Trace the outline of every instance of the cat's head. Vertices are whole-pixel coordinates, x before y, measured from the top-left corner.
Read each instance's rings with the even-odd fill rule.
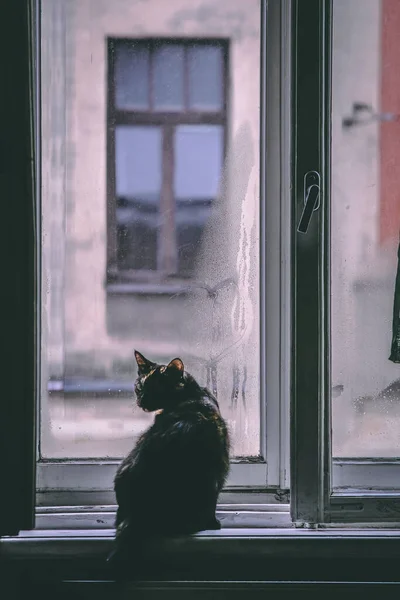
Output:
[[[178,391],[183,387],[184,365],[180,358],[175,358],[166,365],[160,365],[145,358],[139,351],[134,352],[138,368],[138,375],[135,384],[135,389],[138,406],[147,412],[168,408],[172,406],[176,400]]]

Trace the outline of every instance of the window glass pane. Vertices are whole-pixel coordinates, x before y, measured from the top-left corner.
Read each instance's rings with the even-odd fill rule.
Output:
[[[148,109],[149,97],[149,53],[148,49],[139,44],[133,42],[128,44],[115,42],[115,104],[118,109]]]
[[[189,105],[190,109],[194,109],[208,111],[216,111],[221,110],[223,99],[223,61],[222,48],[217,46],[198,45],[194,45],[188,48],[188,66],[189,88]]]
[[[154,50],[153,61],[154,59],[154,79],[153,83],[154,87],[154,106],[155,110],[178,110],[183,108],[183,99],[184,95],[183,86],[184,64],[184,50],[182,46],[172,45],[163,45]]]
[[[400,367],[389,360],[392,330],[392,317],[400,223],[400,122],[397,117],[400,113],[400,53],[398,39],[400,32],[400,3],[375,0],[334,0],[333,5],[334,28],[333,50],[332,192],[331,258],[332,262],[332,374],[333,454],[337,457],[400,457]]]
[[[223,128],[219,126],[179,126],[176,131],[175,146],[175,197],[176,231],[178,250],[178,272],[188,275],[193,273],[203,237],[204,231],[211,214],[212,205],[217,196],[221,175],[223,152]]]
[[[115,139],[116,185],[116,212],[118,255],[118,266],[122,269],[142,269],[157,270],[157,244],[159,221],[160,198],[162,178],[161,145],[161,129],[154,127],[142,127],[120,126],[116,128]]]
[[[219,19],[182,19],[177,27],[176,3],[163,0],[100,2],[96,0],[42,0],[41,26],[42,198],[43,227],[42,250],[42,352],[41,453],[48,458],[119,458],[128,452],[144,428],[153,421],[153,415],[142,412],[134,402],[133,383],[137,373],[132,350],[137,349],[150,359],[164,363],[179,355],[192,375],[215,391],[231,431],[233,456],[260,457],[260,382],[259,190],[260,0],[240,2],[242,34],[237,33],[237,21],[229,18],[232,0],[219,0]],[[108,59],[104,39],[146,38],[156,47],[177,36],[197,40],[209,35],[229,38],[231,111],[228,128],[217,127],[203,118],[202,127],[155,122],[134,110],[116,125],[107,114]],[[120,86],[119,108],[147,108],[147,52],[134,42],[128,51],[124,45],[116,79]],[[205,71],[193,87],[192,106],[221,107],[216,51],[210,51],[207,77],[203,53],[192,71]],[[201,15],[207,4],[202,0],[179,0],[180,10]],[[162,89],[160,102],[178,103],[177,82],[173,91]],[[158,267],[163,261],[172,263],[171,243],[179,260],[167,275]],[[161,53],[160,64],[171,74],[165,54]],[[202,96],[201,86],[209,86]]]

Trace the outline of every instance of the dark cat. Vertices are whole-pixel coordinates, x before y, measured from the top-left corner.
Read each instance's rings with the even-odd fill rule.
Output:
[[[135,390],[138,406],[147,411],[158,411],[153,424],[139,439],[136,445],[118,468],[114,482],[118,508],[116,520],[117,533],[116,540],[118,550],[118,542],[139,540],[157,535],[164,536],[193,533],[206,529],[220,529],[220,524],[215,515],[217,499],[229,471],[229,438],[226,424],[220,413],[217,400],[206,388],[200,387],[193,377],[185,371],[182,360],[176,357],[167,365],[160,365],[150,361],[135,350],[135,356],[138,367],[138,376],[135,383]]]

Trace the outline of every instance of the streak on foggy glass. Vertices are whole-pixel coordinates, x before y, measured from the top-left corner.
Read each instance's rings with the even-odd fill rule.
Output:
[[[146,269],[153,270],[157,269],[157,244],[160,219],[160,197],[162,178],[161,147],[161,129],[156,127],[120,126],[116,128],[116,209],[118,244],[118,263],[121,269]]]
[[[396,116],[400,113],[400,88],[398,38],[400,31],[400,3],[375,0],[335,0],[333,8],[332,207],[332,276],[332,399],[333,455],[337,457],[400,457],[400,382],[398,365],[389,362],[394,288],[397,263],[397,250],[400,225],[400,208],[398,194],[400,182],[400,123]]]
[[[41,444],[43,457],[121,457],[131,449],[135,440],[154,417],[139,410],[133,399],[133,382],[136,375],[133,354],[135,347],[154,361],[163,362],[180,355],[190,373],[216,390],[223,415],[228,419],[233,439],[233,456],[258,456],[260,451],[259,260],[259,118],[260,0],[221,0],[209,11],[207,0],[178,0],[163,0],[99,2],[95,0],[43,0],[41,13],[43,272],[43,314]],[[166,40],[178,47],[178,35],[188,55],[184,96],[191,104],[180,112],[181,100],[180,50],[158,52]],[[172,242],[179,244],[177,272],[163,273],[159,267],[160,251],[170,252]],[[110,284],[108,266],[110,251],[117,253],[112,267],[120,278]],[[106,48],[111,39],[115,50],[107,55]],[[230,110],[225,114],[224,89]],[[236,19],[229,18],[234,3]],[[178,20],[182,11],[191,17]],[[157,54],[149,59],[148,47]],[[180,293],[189,286],[191,293]]]

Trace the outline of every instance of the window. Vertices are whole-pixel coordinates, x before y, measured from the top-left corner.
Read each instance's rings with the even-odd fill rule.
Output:
[[[337,0],[324,5],[326,27],[313,23],[319,32],[318,51],[310,42],[297,54],[296,117],[298,124],[318,113],[318,123],[296,131],[294,151],[300,156],[296,166],[298,195],[303,189],[303,202],[297,204],[297,225],[304,216],[309,226],[306,233],[297,230],[295,240],[296,305],[294,319],[296,323],[294,362],[296,385],[294,404],[293,447],[292,511],[296,521],[309,523],[398,521],[398,477],[398,366],[389,361],[399,228],[398,207],[392,198],[395,193],[394,174],[399,155],[395,144],[398,114],[397,97],[388,85],[388,74],[393,68],[393,86],[397,69],[395,45],[390,43],[397,18],[397,3],[376,0],[369,2]],[[310,52],[317,52],[320,60],[312,62]],[[298,10],[299,28],[306,26]]]
[[[132,411],[133,348],[161,362],[180,353],[189,371],[218,394],[233,437],[232,470],[221,504],[229,523],[265,525],[285,513],[279,524],[317,527],[334,523],[397,522],[400,497],[398,442],[398,367],[388,361],[398,245],[398,207],[393,197],[400,107],[387,70],[397,69],[396,44],[390,45],[398,15],[392,0],[287,1],[278,3],[248,0],[232,16],[230,0],[221,0],[211,12],[201,11],[202,0],[195,0],[198,11],[176,11],[174,6],[154,0],[119,11],[116,2],[96,4],[93,0],[41,0],[40,96],[35,104],[24,87],[26,108],[41,107],[36,153],[42,216],[40,401],[37,473],[38,522],[55,506],[79,506],[80,523],[96,522],[88,506],[105,505],[105,524],[112,523],[112,480],[116,465],[151,418]],[[16,458],[26,467],[25,455],[5,432]],[[34,297],[33,270],[26,268],[28,299]],[[27,128],[15,131],[27,148]],[[27,423],[24,417],[18,438],[25,439]],[[7,408],[11,425],[16,422],[15,409]],[[20,405],[32,408],[20,389]],[[23,370],[33,362],[26,351]],[[34,248],[32,226],[26,236]]]
[[[109,197],[108,226],[108,281],[167,282],[172,279],[193,277],[202,239],[218,194],[225,153],[227,106],[227,82],[228,42],[202,39],[172,40],[168,39],[111,39],[109,43],[108,158]]]
[[[38,505],[87,503],[113,505],[113,478],[117,464],[152,420],[133,403],[133,384],[136,374],[134,348],[161,364],[181,355],[187,370],[216,393],[232,434],[232,463],[226,498],[256,490],[275,503],[275,489],[288,486],[288,395],[286,383],[281,385],[280,354],[267,353],[267,344],[280,344],[280,315],[273,311],[267,316],[262,308],[265,302],[279,307],[284,277],[275,265],[267,272],[263,244],[272,252],[281,252],[281,205],[274,203],[267,224],[264,189],[266,158],[259,142],[267,123],[260,104],[261,0],[247,1],[233,20],[224,0],[208,25],[195,17],[177,34],[175,5],[153,0],[144,5],[133,3],[128,13],[118,7],[122,0],[95,9],[93,0],[69,2],[41,0],[41,101],[42,304],[40,429],[38,471]],[[280,95],[270,91],[271,114],[278,115]],[[279,45],[271,41],[271,64],[281,60]],[[279,156],[270,156],[267,162],[279,173]],[[267,407],[268,389],[276,399]],[[270,27],[281,18],[276,9]],[[270,335],[267,342],[264,332],[269,319]],[[279,185],[278,178],[269,177],[270,185]],[[159,13],[159,24],[154,23],[154,11]],[[275,73],[277,92],[281,74]]]

